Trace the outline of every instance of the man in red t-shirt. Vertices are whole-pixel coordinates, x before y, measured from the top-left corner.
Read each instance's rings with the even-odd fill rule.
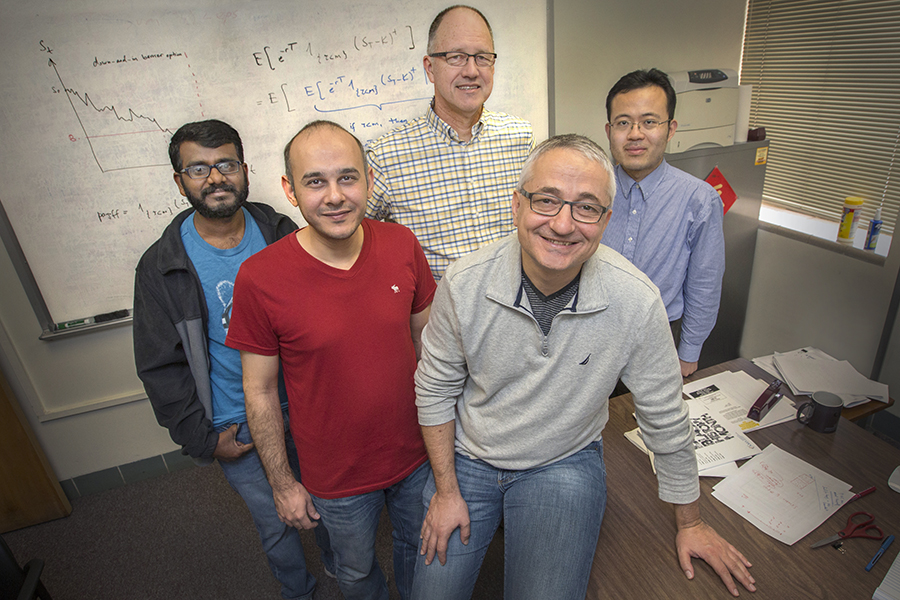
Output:
[[[393,526],[395,579],[401,598],[409,598],[423,515],[422,490],[430,470],[417,419],[413,378],[422,334],[436,286],[423,252],[413,234],[403,226],[364,219],[367,198],[372,189],[373,175],[359,140],[334,122],[316,121],[305,126],[285,147],[286,174],[281,181],[289,201],[300,210],[308,225],[243,262],[235,282],[232,319],[226,344],[241,351],[248,424],[271,484],[279,517],[296,528],[313,529],[320,519],[330,534],[338,583],[346,599],[388,599],[387,583],[375,558],[374,543],[379,516],[386,503]],[[278,365],[282,367],[289,400],[291,431],[296,444],[304,484],[295,480],[288,466],[284,442],[277,434],[282,419],[278,399]]]

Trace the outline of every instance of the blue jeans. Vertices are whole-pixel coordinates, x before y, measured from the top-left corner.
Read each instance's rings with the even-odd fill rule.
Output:
[[[232,488],[242,497],[250,512],[259,535],[273,575],[282,584],[281,593],[284,599],[312,600],[316,579],[307,571],[302,544],[298,530],[280,522],[274,503],[273,492],[266,477],[258,452],[254,449],[235,461],[219,461],[225,476]],[[320,523],[314,530],[317,543],[322,550],[322,560],[328,570],[332,570],[332,562],[327,529]],[[299,465],[295,446],[287,426],[287,415],[285,412],[285,442],[289,462],[296,478],[300,480]],[[237,441],[244,444],[250,443],[252,438],[246,422],[238,425]]]
[[[455,455],[456,473],[462,495],[468,506],[471,528],[469,545],[461,545],[458,528],[451,536],[445,566],[436,559],[427,567],[421,555],[416,568],[412,600],[465,600],[471,597],[485,554],[502,518],[504,523],[505,568],[504,579],[504,596],[514,600],[584,600],[606,502],[606,477],[601,440],[567,458],[543,467],[517,471],[499,470],[482,461]],[[426,508],[436,489],[432,475],[422,492]]]
[[[431,474],[430,463],[425,462],[403,480],[385,489],[343,498],[325,499],[313,496],[313,502],[329,532],[334,558],[335,572],[340,589],[346,600],[389,600],[386,580],[375,556],[375,542],[378,523],[385,504],[392,524],[394,575],[401,599],[409,600],[424,513],[421,497],[424,484]]]

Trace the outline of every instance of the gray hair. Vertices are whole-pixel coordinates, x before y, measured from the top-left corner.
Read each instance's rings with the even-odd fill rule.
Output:
[[[531,179],[535,164],[539,158],[549,151],[557,149],[570,149],[578,152],[589,160],[600,164],[608,175],[607,190],[609,201],[609,208],[611,208],[616,194],[616,180],[614,167],[604,150],[588,137],[576,134],[561,134],[550,138],[539,144],[532,152],[526,160],[520,174],[517,187],[523,189],[524,184]]]

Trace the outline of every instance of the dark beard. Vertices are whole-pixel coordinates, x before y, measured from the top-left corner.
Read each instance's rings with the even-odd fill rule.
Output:
[[[202,217],[209,219],[228,219],[238,212],[246,201],[249,193],[249,187],[246,183],[240,188],[230,184],[224,183],[223,184],[213,185],[203,189],[199,198],[186,190],[186,196],[193,207]],[[234,195],[234,202],[227,204],[218,204],[213,207],[206,205],[205,200],[206,196],[214,192],[220,190],[229,192]]]

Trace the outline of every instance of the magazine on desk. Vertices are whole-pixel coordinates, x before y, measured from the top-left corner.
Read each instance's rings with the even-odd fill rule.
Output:
[[[717,403],[706,403],[702,397],[688,400],[691,423],[694,430],[694,446],[697,458],[698,470],[702,471],[747,458],[759,453],[761,449],[741,431],[739,427],[733,424],[731,419],[722,413]]]
[[[689,408],[691,424],[694,432],[694,445],[698,467],[701,476],[725,476],[736,469],[735,461],[751,457],[762,450],[742,432],[740,428],[721,412],[716,403],[707,404],[701,399],[691,399],[686,402]],[[653,452],[647,449],[639,428],[624,433],[625,437],[638,448],[650,456],[651,466],[655,470]],[[726,471],[718,471],[724,467]]]

